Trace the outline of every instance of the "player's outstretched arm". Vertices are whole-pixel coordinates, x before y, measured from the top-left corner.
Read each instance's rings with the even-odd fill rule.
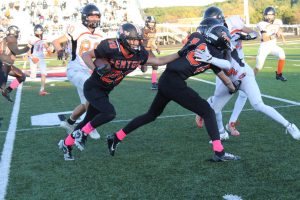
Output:
[[[63,43],[68,41],[68,38],[64,35],[52,41],[52,43],[58,55],[59,54],[63,54],[64,51],[61,45]]]
[[[181,56],[178,55],[178,53],[173,53],[175,54],[171,54],[166,56],[161,57],[157,57],[149,56],[148,60],[147,61],[146,65],[150,65],[159,66],[164,65],[177,59]]]

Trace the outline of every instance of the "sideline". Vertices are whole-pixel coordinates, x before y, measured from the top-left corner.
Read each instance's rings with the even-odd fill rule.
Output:
[[[16,95],[15,101],[10,121],[9,127],[7,132],[5,141],[1,157],[0,166],[0,200],[4,200],[5,199],[6,191],[8,184],[10,169],[11,160],[16,132],[17,125],[19,112],[20,109],[21,95],[23,84],[20,84],[17,90]]]

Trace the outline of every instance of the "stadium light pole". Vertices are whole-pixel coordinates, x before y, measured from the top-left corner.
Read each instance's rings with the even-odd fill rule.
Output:
[[[249,11],[248,0],[244,0],[244,13],[246,25],[249,25],[250,24]]]

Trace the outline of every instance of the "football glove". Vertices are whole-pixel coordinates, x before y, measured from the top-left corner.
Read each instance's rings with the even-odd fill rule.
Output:
[[[195,52],[194,57],[196,61],[204,62],[207,63],[211,63],[212,59],[213,58],[208,49],[206,45],[203,45],[202,49],[200,46],[200,49],[196,49]]]
[[[240,35],[240,38],[238,39],[243,40],[253,40],[257,38],[257,34],[254,32],[252,32],[248,34],[237,33],[235,34]]]
[[[57,56],[59,60],[62,60],[64,55],[64,50],[60,50],[57,52]]]
[[[229,91],[229,94],[233,94],[237,92],[239,89],[242,82],[241,80],[237,80],[233,82],[232,82],[235,88],[235,90],[233,91]]]

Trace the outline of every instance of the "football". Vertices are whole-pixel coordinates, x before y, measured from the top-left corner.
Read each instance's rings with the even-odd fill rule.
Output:
[[[97,73],[101,76],[103,76],[105,74],[110,72],[111,70],[111,66],[107,60],[106,59],[102,59],[98,58],[94,60],[94,64],[96,67],[95,69]]]

